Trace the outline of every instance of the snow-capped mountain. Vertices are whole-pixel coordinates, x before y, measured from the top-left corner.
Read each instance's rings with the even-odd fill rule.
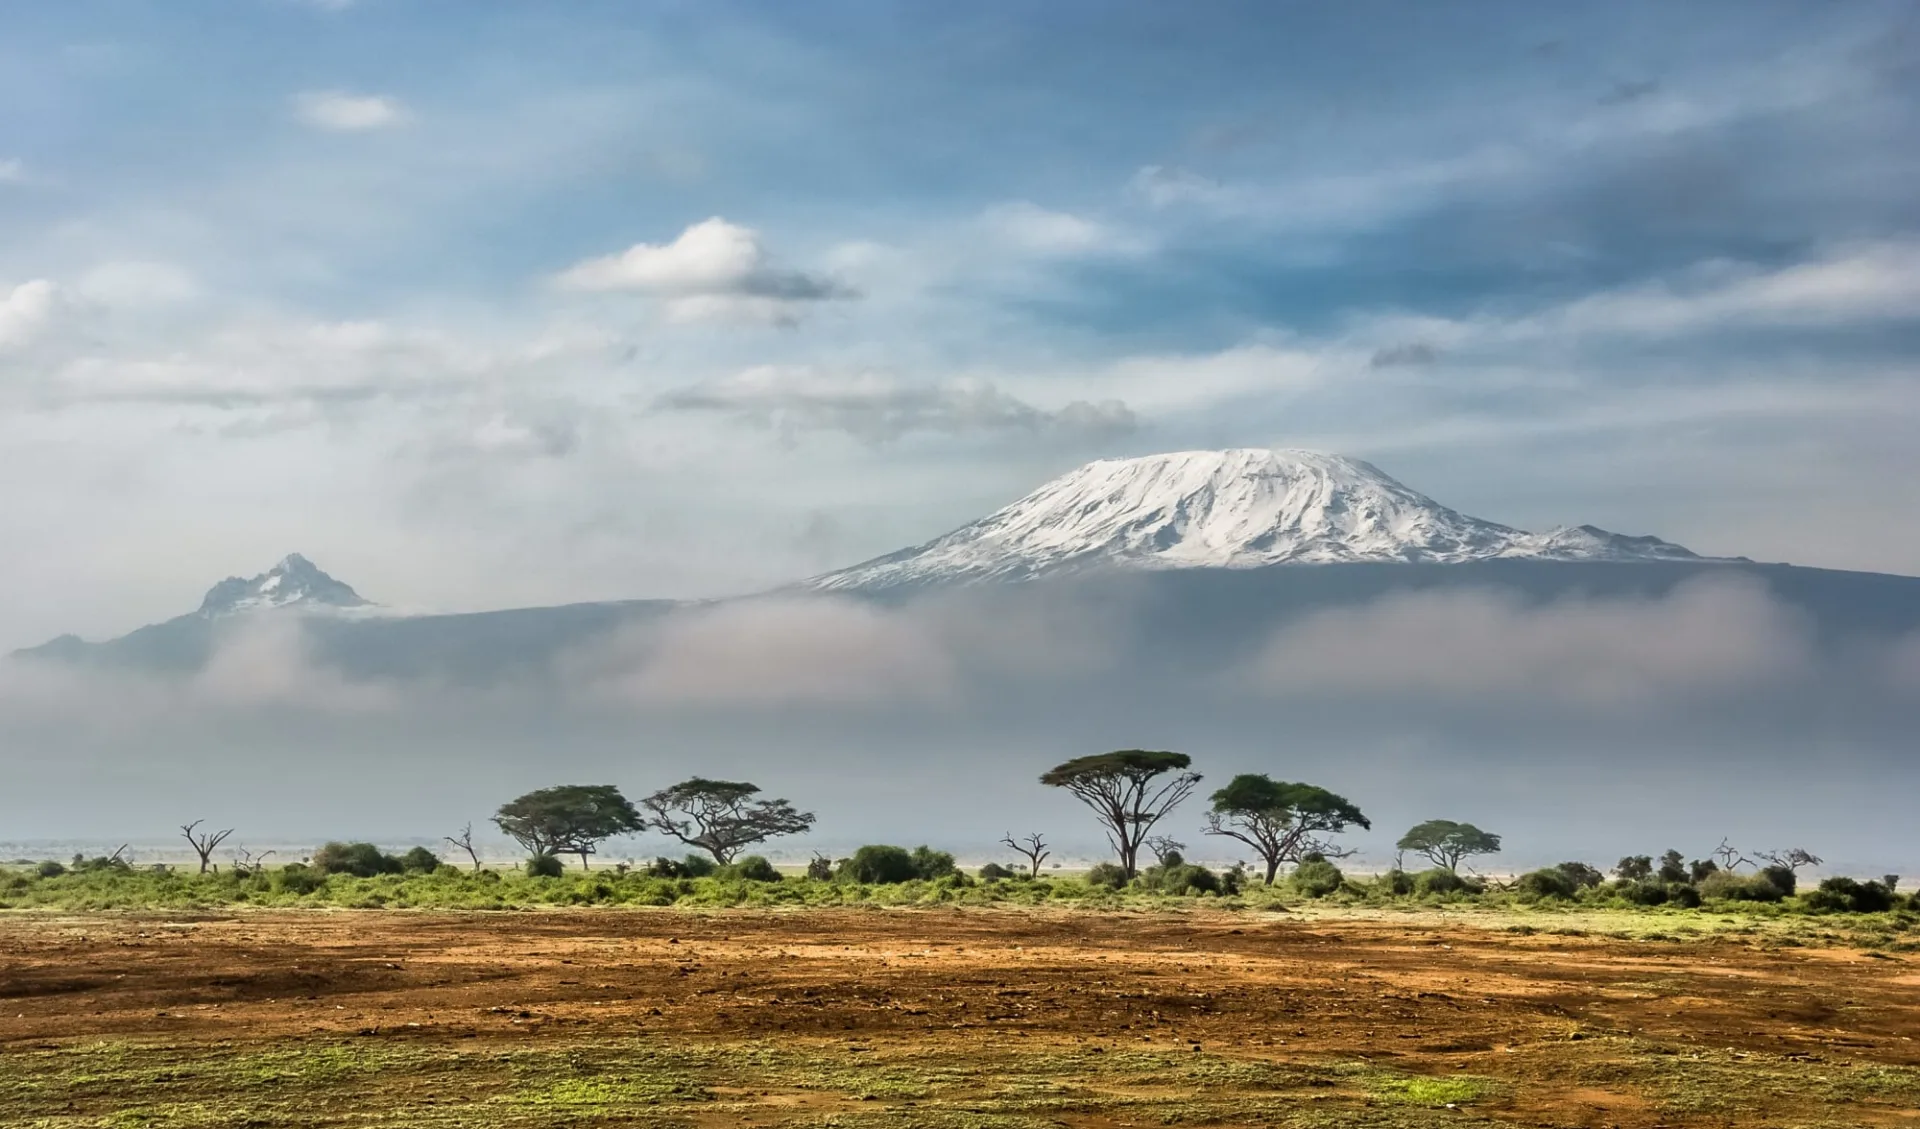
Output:
[[[291,609],[305,611],[334,611],[374,607],[351,587],[327,574],[302,555],[293,552],[263,573],[250,578],[230,577],[214,585],[206,594],[196,614],[201,617],[212,618],[271,609]]]
[[[1414,491],[1364,461],[1303,450],[1234,449],[1181,452],[1089,463],[987,517],[923,544],[815,578],[807,584],[820,589],[869,589],[928,583],[1018,579],[1094,569],[1246,569],[1282,564],[1331,564],[1369,562],[1452,563],[1498,559],[1581,561],[1702,560],[1695,553],[1657,538],[1624,536],[1586,525],[1534,534],[1460,513]]]

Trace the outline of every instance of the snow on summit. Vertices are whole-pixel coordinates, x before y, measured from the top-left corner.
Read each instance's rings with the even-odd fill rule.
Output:
[[[1557,560],[1698,560],[1690,551],[1653,537],[1627,537],[1586,525],[1534,534],[1462,514],[1414,491],[1364,461],[1304,450],[1233,449],[1180,452],[1089,463],[986,517],[927,543],[813,579],[814,588],[865,588],[959,580],[1012,579],[1093,568],[1251,568],[1271,565],[1361,562],[1453,563],[1498,558]]]
[[[269,609],[334,610],[371,607],[370,603],[346,584],[333,578],[299,553],[288,555],[266,572],[250,578],[230,577],[213,586],[206,594],[198,613],[206,618]]]

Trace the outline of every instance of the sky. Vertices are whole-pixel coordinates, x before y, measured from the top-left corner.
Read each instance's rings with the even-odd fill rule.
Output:
[[[1501,5],[1030,3],[528,3],[467,0],[74,0],[12,12],[0,49],[0,450],[0,646],[28,646],[65,631],[99,638],[191,609],[208,585],[300,551],[381,604],[439,610],[752,591],[927,539],[1090,459],[1200,447],[1290,445],[1360,456],[1457,509],[1527,528],[1587,522],[1722,553],[1848,569],[1920,573],[1920,195],[1920,18],[1908,3]]]

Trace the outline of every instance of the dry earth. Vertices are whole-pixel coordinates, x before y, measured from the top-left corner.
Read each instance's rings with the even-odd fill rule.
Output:
[[[1749,936],[1657,941],[1510,931],[1426,916],[1381,921],[1222,913],[1113,913],[980,910],[620,911],[467,914],[359,911],[230,914],[196,917],[0,915],[0,1123],[8,1126],[633,1125],[1055,1126],[1208,1125],[1401,1126],[1487,1124],[1643,1127],[1920,1124],[1920,969],[1903,954],[1765,946]]]

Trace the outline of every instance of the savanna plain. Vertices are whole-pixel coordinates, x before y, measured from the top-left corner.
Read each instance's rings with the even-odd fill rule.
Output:
[[[1920,971],[1902,919],[1533,907],[1263,905],[1236,909],[1193,904],[1145,906],[528,907],[504,910],[230,907],[95,911],[17,909],[0,915],[0,1124],[48,1129],[240,1126],[1076,1127],[1162,1126],[1843,1126],[1920,1124]]]

